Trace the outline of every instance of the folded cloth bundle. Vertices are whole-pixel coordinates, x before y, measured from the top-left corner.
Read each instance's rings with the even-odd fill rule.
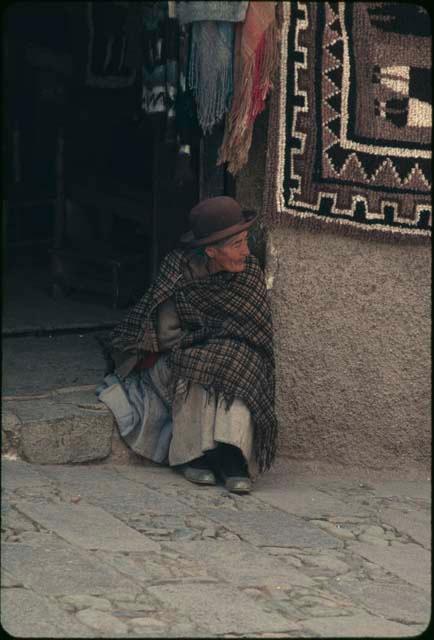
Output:
[[[219,153],[218,164],[228,162],[228,170],[235,175],[247,161],[252,138],[254,122],[257,116],[265,107],[265,100],[272,85],[272,75],[277,63],[278,37],[279,33],[276,18],[276,2],[249,2],[244,23],[236,25],[235,49],[234,93],[231,110],[227,117],[224,138]]]
[[[176,16],[182,24],[200,21],[217,21],[240,22],[244,21],[249,1],[219,1],[181,1],[176,3]]]

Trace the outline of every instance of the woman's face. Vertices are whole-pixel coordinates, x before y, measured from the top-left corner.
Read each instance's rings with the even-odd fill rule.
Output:
[[[211,269],[215,272],[219,271],[240,272],[244,271],[246,263],[246,259],[250,254],[247,240],[248,236],[248,232],[244,231],[230,238],[222,246],[212,246],[206,247],[205,251],[211,261]]]

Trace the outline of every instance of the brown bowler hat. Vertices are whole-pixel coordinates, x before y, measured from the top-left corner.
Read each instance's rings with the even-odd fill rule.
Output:
[[[254,211],[243,211],[238,203],[232,198],[228,196],[220,196],[206,199],[198,203],[190,212],[190,222],[191,230],[180,237],[180,242],[184,245],[190,247],[198,247],[214,243],[239,233],[251,226],[256,219],[257,215]]]

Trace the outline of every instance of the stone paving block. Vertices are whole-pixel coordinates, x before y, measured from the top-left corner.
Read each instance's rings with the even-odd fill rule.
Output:
[[[18,489],[37,485],[46,486],[51,484],[50,480],[36,469],[35,466],[23,461],[17,460],[10,460],[2,457],[1,464],[1,470],[2,488],[10,492],[12,492]]]
[[[399,532],[407,535],[417,542],[421,544],[427,549],[431,549],[431,515],[429,511],[411,509],[407,512],[395,508],[393,509],[381,509],[379,515],[382,522],[391,525]]]
[[[431,580],[431,554],[417,545],[410,543],[406,544],[394,543],[388,547],[358,543],[349,543],[349,550],[353,553],[358,555],[381,567],[387,571],[398,576],[404,581],[422,589],[422,590],[429,591]]]
[[[359,477],[350,477],[353,475],[350,469],[349,473],[344,473],[340,478],[338,474],[336,477],[321,477],[317,479],[314,476],[309,483],[316,488],[321,487],[321,490],[331,495],[335,495],[338,499],[349,496],[353,497],[366,495],[370,494],[374,495],[374,488],[372,483]]]
[[[74,611],[89,608],[105,611],[109,611],[113,608],[110,602],[107,598],[87,595],[71,595],[67,596],[63,596],[61,599],[62,604],[66,606],[70,610]]]
[[[147,631],[145,628],[137,626],[128,632],[128,637],[141,638],[150,638],[153,640],[156,638],[161,638],[165,639],[170,638],[198,638],[203,639],[203,631],[195,631],[193,624],[182,624],[180,625],[174,625],[170,630],[166,629],[162,630],[151,629]]]
[[[93,333],[78,333],[46,336],[31,336],[9,337],[3,341],[3,356],[4,378],[2,382],[2,393],[7,394],[33,394],[78,384],[82,385],[98,383],[106,366],[101,348]],[[34,294],[27,290],[26,301],[32,317],[28,319],[34,330],[40,329],[42,324],[51,330],[45,323],[38,323],[36,319],[42,314],[51,315],[51,319],[56,317],[55,325],[58,327],[65,323],[60,321],[59,313],[65,304],[70,304],[71,300],[67,298],[62,303],[47,296],[43,304],[41,298],[37,303],[35,298],[30,302]],[[71,318],[77,317],[77,313],[81,315],[87,303],[85,303],[74,310],[70,308],[68,314],[63,310],[66,325],[72,327]],[[17,318],[12,323],[10,318],[8,324],[16,329],[23,322]],[[5,305],[7,316],[10,309],[8,301]],[[101,305],[99,313],[108,313]],[[109,314],[114,312],[119,317],[120,313],[113,310]],[[88,323],[80,325],[84,328]],[[47,313],[50,308],[51,314]]]
[[[96,497],[88,496],[87,501],[92,504],[100,507],[110,513],[117,515],[131,515],[149,513],[155,516],[171,514],[176,510],[176,513],[187,515],[192,513],[193,509],[177,500],[160,494],[150,489],[143,488],[140,496],[130,497]]]
[[[72,466],[47,466],[41,467],[41,473],[57,482],[65,493],[72,494],[78,494],[92,504],[99,505],[106,510],[112,513],[141,513],[148,511],[155,514],[192,513],[192,509],[179,501],[176,497],[166,496],[149,488],[144,484],[145,476],[142,481],[131,481],[116,471],[116,467],[109,465],[94,466],[80,465]]]
[[[358,540],[361,542],[369,543],[370,544],[374,544],[382,546],[387,547],[389,546],[387,540],[383,538],[379,538],[378,536],[374,536],[366,534],[362,534],[358,536]]]
[[[268,511],[273,510],[273,507],[255,497],[254,493],[247,495],[238,495],[227,491],[223,486],[219,485],[210,487],[195,485],[186,481],[188,485],[177,491],[180,501],[191,506],[194,510],[201,511],[208,509],[220,510],[221,509],[230,509],[234,511]]]
[[[345,638],[360,637],[379,638],[390,637],[410,637],[419,634],[423,627],[420,625],[406,625],[387,620],[381,617],[377,617],[364,613],[352,616],[338,617],[321,617],[303,620],[303,626],[313,632],[315,636],[326,637],[341,637]]]
[[[281,484],[277,487],[273,487],[261,488],[261,481],[260,479],[255,487],[255,496],[267,503],[290,514],[314,518],[330,515],[346,515],[352,512],[351,506],[336,497],[329,495],[306,484],[298,483],[288,483],[288,487],[282,488]],[[365,508],[361,510],[360,515],[369,515],[369,510]]]
[[[116,470],[110,465],[101,465],[75,464],[73,465],[34,465],[35,469],[45,476],[65,487],[71,487],[74,492],[80,489],[84,492],[86,490],[89,495],[100,495],[123,495],[123,493],[117,494],[113,493],[118,485],[130,486],[130,493],[135,490],[134,483],[127,483],[122,482]],[[107,488],[104,494],[104,487]]]
[[[313,580],[299,571],[283,558],[278,559],[271,557],[265,552],[243,542],[209,540],[211,541],[202,541],[164,543],[164,547],[186,555],[193,559],[199,559],[207,567],[211,574],[240,587],[257,587],[266,586],[271,588],[290,589],[295,585],[302,586],[311,586],[315,584]]]
[[[206,516],[222,524],[227,528],[236,533],[243,539],[255,545],[291,547],[336,548],[343,546],[341,542],[332,536],[319,529],[310,526],[299,518],[278,510],[271,510],[264,512],[237,512],[221,509],[219,510],[208,510],[204,512]]]
[[[21,501],[18,506],[19,510],[42,526],[58,535],[72,544],[85,549],[99,549],[111,551],[159,551],[159,544],[132,529],[99,507],[82,504],[37,504]]]
[[[130,622],[134,627],[145,628],[166,628],[166,623],[162,621],[155,618],[149,617],[137,617],[131,619]]]
[[[59,403],[74,405],[80,408],[96,410],[101,412],[111,414],[110,410],[104,404],[100,402],[95,393],[96,385],[90,385],[92,386],[69,387],[56,389],[52,394],[57,399]]]
[[[93,637],[88,628],[70,616],[50,600],[36,593],[23,589],[2,590],[1,601],[1,622],[3,629],[13,637],[26,638],[30,637],[49,638],[57,637],[62,638],[70,638]]]
[[[22,425],[21,421],[15,413],[7,409],[5,403],[2,408],[1,425],[2,440],[1,445],[2,453],[15,452],[19,449],[21,438],[21,431]]]
[[[160,610],[158,606],[151,607],[145,604],[140,603],[136,602],[117,602],[112,610],[113,615],[119,618],[129,619],[136,617],[148,616],[151,612],[154,616],[156,612]]]
[[[128,629],[126,625],[121,621],[112,616],[108,613],[93,609],[84,609],[76,613],[76,618],[85,625],[97,631],[98,635],[106,633],[111,634],[123,634],[127,635]]]
[[[24,586],[22,581],[16,578],[2,567],[1,568],[1,589],[8,588],[22,587]]]
[[[348,529],[340,524],[336,524],[325,520],[310,520],[311,525],[314,525],[336,537],[343,540],[351,540],[355,538],[354,534]]]
[[[41,594],[54,595],[84,594],[99,595],[111,590],[115,587],[133,593],[137,593],[139,589],[135,583],[120,574],[109,566],[103,565],[90,554],[74,548],[58,539],[48,540],[45,545],[32,546],[20,543],[3,543],[2,548],[2,566],[18,580],[28,587]]]
[[[276,613],[268,613],[247,596],[232,586],[225,584],[178,584],[166,584],[149,587],[148,591],[169,607],[174,608],[183,614],[188,616],[207,634],[235,633],[240,634],[274,631],[284,631],[299,628],[295,623]]]
[[[333,575],[344,574],[350,571],[350,566],[342,560],[343,554],[335,551],[327,550],[315,554],[309,553],[304,554],[301,550],[297,552],[297,559],[301,562],[301,558],[304,564],[303,569],[308,575]]]
[[[207,565],[201,557],[189,558],[182,557],[170,558],[158,554],[150,553],[145,554],[139,553],[130,553],[127,558],[123,555],[104,552],[97,552],[97,557],[110,566],[135,580],[145,584],[160,580],[200,579],[214,580],[213,576],[209,573]]]
[[[374,492],[377,497],[393,497],[423,499],[430,501],[431,499],[431,483],[430,478],[427,477],[426,481],[406,480],[385,480],[381,482],[371,482]]]
[[[339,582],[334,581],[333,588],[351,598],[356,603],[361,605],[374,615],[379,615],[395,621],[404,620],[408,623],[416,623],[428,624],[431,614],[431,601],[429,594],[408,584],[398,583],[391,583],[368,581],[363,582],[359,580],[341,578]]]
[[[87,409],[99,414],[111,415],[110,411],[103,404],[95,402],[95,396],[93,392],[82,392],[77,393],[59,394],[50,394],[46,397],[34,398],[30,397],[24,400],[9,400],[7,405],[11,408],[14,407],[16,415],[18,416],[23,424],[29,424],[36,421],[55,419],[61,419],[70,416],[72,412],[81,415],[81,410]]]
[[[47,398],[17,401],[10,407],[22,422],[19,451],[25,460],[37,464],[60,464],[85,462],[104,458],[108,456],[111,450],[111,442],[114,423],[112,415],[105,409],[85,408],[68,401],[66,396],[61,397],[53,396]]]
[[[187,480],[177,471],[173,468],[155,463],[151,461],[141,458],[141,464],[120,465],[114,464],[113,467],[122,477],[131,481],[145,484],[151,488],[167,487],[180,488],[185,488]],[[190,482],[188,486],[192,486]]]
[[[50,543],[57,538],[53,533],[44,529],[37,531],[25,531],[21,533],[17,536],[19,540],[12,540],[8,539],[8,542],[17,542],[21,543],[35,547],[39,546],[43,546]]]
[[[9,529],[13,530],[16,534],[20,534],[24,532],[35,532],[36,529],[34,524],[27,518],[13,508],[11,506],[7,511],[4,517],[2,517],[2,529],[7,527]]]

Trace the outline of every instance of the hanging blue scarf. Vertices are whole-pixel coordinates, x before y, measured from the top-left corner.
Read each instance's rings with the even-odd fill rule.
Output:
[[[227,2],[223,1],[215,2],[178,2],[176,12],[181,24],[192,23],[189,67],[188,78],[188,85],[196,99],[198,120],[204,133],[210,132],[214,125],[220,121],[231,106],[233,91],[233,65],[235,38],[235,24],[244,20],[247,8],[249,2]]]
[[[199,124],[205,134],[211,131],[214,125],[220,121],[231,105],[233,90],[233,73],[234,23],[228,22],[201,21],[192,24],[191,50],[188,81],[197,103],[197,112]]]

